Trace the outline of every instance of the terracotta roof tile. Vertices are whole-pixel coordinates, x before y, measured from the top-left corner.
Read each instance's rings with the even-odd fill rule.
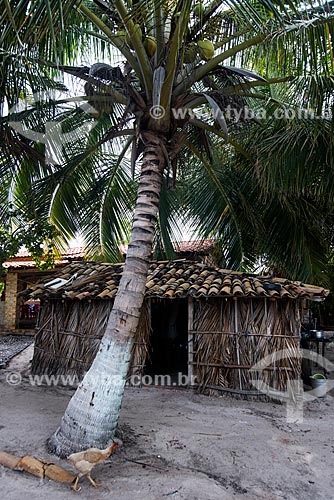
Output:
[[[212,251],[215,245],[215,241],[213,240],[195,240],[191,241],[182,241],[178,243],[173,244],[175,252],[180,253],[192,253],[207,252]]]
[[[23,248],[16,254],[16,256],[9,259],[3,263],[3,267],[7,269],[20,269],[35,268],[36,264],[31,258],[31,256],[27,249]],[[55,266],[58,267],[64,266],[73,261],[82,261],[84,257],[85,253],[83,247],[75,247],[73,248],[69,248],[62,252],[60,259],[55,261]]]
[[[320,287],[268,276],[257,276],[244,273],[215,268],[198,262],[179,260],[177,261],[152,263],[149,272],[146,290],[146,297],[207,297],[224,296],[247,297],[290,298],[307,298],[313,300],[323,300],[330,292]],[[57,278],[70,280],[57,289],[45,285],[50,279],[37,284],[24,293],[31,297],[46,298],[107,299],[115,297],[123,268],[122,264],[104,264],[93,262],[73,262],[52,275],[53,279]]]

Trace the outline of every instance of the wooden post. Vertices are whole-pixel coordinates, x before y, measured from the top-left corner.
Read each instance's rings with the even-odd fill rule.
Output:
[[[270,327],[268,323],[268,307],[267,298],[264,299],[264,304],[265,320],[266,332],[268,336],[270,333]],[[273,333],[274,335],[274,332]]]
[[[295,303],[295,328],[294,335],[300,335],[301,331],[301,309],[302,305],[300,301],[298,299]]]
[[[192,297],[189,297],[188,300],[188,386],[194,385],[193,380],[193,342],[193,338],[194,334],[192,330],[194,329],[194,301]]]
[[[236,298],[234,298],[234,329],[236,334],[238,334],[238,302]],[[239,342],[239,335],[236,335],[235,340],[236,340],[236,344],[237,360],[238,365],[240,365],[240,361]],[[241,371],[239,368],[238,370],[239,384],[239,388],[242,389]]]

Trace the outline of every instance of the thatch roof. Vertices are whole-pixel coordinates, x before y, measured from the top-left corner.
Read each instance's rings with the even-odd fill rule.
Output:
[[[320,287],[270,276],[261,276],[211,267],[201,263],[183,260],[151,263],[146,286],[146,297],[175,298],[183,298],[190,296],[197,298],[206,297],[259,297],[322,300],[328,295],[329,291]],[[30,297],[48,299],[54,298],[85,299],[113,299],[116,293],[123,267],[123,264],[115,264],[92,262],[76,262],[66,266],[46,280],[25,291],[24,294]]]

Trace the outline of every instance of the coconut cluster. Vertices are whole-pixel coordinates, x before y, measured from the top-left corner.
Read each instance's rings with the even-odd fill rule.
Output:
[[[215,49],[213,43],[207,39],[203,39],[196,42],[192,42],[187,45],[184,50],[184,56],[183,58],[185,64],[193,63],[198,55],[204,60],[210,60],[214,55]],[[157,48],[157,43],[154,36],[149,35],[144,38],[143,42],[146,52],[149,57],[153,57]],[[130,49],[133,49],[132,38],[125,30],[117,30],[117,36],[123,44],[127,44]],[[205,10],[203,3],[196,3],[193,9],[193,16],[200,21],[203,17]],[[143,39],[143,34],[139,23],[135,23],[133,29],[133,33],[136,33],[140,39]]]

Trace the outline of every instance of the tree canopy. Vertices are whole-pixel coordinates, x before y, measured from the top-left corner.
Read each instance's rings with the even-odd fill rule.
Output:
[[[40,219],[51,218],[66,239],[82,230],[88,251],[102,254],[106,260],[119,260],[118,243],[128,240],[135,197],[137,173],[136,159],[141,157],[142,148],[140,132],[152,120],[147,111],[152,107],[178,111],[169,122],[168,160],[157,237],[168,252],[175,227],[181,216],[196,223],[201,234],[219,239],[223,264],[232,267],[254,265],[260,258],[291,276],[310,277],[318,272],[328,250],[327,215],[332,209],[332,115],[333,65],[332,44],[333,28],[330,2],[308,5],[304,2],[231,1],[223,2],[141,2],[112,4],[101,0],[89,2],[55,2],[4,2],[2,11],[1,60],[2,146],[1,150],[2,204],[7,202],[9,188],[17,206]],[[205,53],[205,41],[213,43],[215,54]],[[81,64],[87,60],[112,62],[112,69],[104,63]],[[177,179],[179,186],[176,192],[169,189]],[[53,140],[60,129],[62,140]],[[154,120],[162,128],[164,120]],[[46,123],[56,124],[48,129]]]

